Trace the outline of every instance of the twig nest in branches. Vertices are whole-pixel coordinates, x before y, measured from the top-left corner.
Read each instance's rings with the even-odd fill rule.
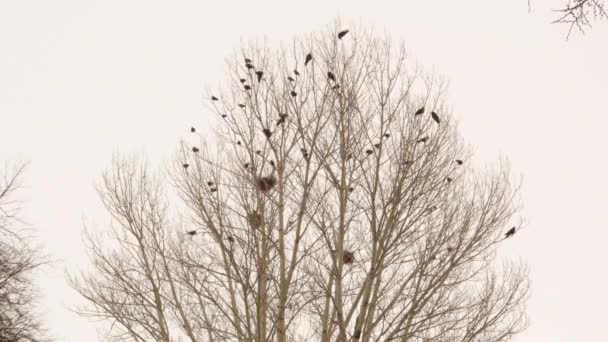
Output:
[[[263,192],[267,192],[271,190],[276,185],[277,181],[273,174],[269,176],[263,177],[258,178],[257,183],[259,190]]]
[[[352,264],[354,261],[354,253],[350,251],[346,250],[344,250],[343,257],[343,263],[346,264]]]
[[[252,212],[247,215],[247,219],[249,224],[252,228],[257,228],[261,226],[262,222],[262,216],[256,212]]]

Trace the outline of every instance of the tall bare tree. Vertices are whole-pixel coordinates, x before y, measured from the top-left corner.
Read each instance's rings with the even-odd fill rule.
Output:
[[[115,340],[149,341],[506,341],[526,327],[525,305],[528,288],[528,273],[526,265],[496,261],[496,252],[517,215],[517,184],[513,184],[506,161],[476,172],[445,102],[445,83],[433,75],[423,73],[411,62],[403,47],[395,47],[390,38],[378,38],[364,29],[345,30],[338,25],[300,40],[278,51],[254,45],[244,48],[228,63],[229,79],[225,92],[208,95],[209,107],[218,120],[215,141],[201,140],[193,126],[193,138],[183,143],[170,174],[173,187],[189,214],[181,224],[170,205],[179,202],[167,192],[166,178],[153,175],[143,160],[117,157],[98,190],[115,223],[109,233],[87,234],[94,268],[70,277],[71,284],[88,300],[81,313],[109,320],[109,336]]]
[[[6,164],[0,175],[0,342],[39,342],[48,340],[45,330],[42,326],[38,311],[36,307],[36,300],[38,296],[38,291],[33,282],[34,271],[46,261],[42,256],[36,252],[31,242],[17,226],[21,222],[19,218],[20,202],[14,197],[19,188],[25,165],[10,167]]]

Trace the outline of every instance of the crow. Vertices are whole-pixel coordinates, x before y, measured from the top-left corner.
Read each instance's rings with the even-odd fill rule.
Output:
[[[453,179],[451,177],[447,177],[446,179],[448,183],[452,182]]]
[[[516,231],[516,227],[515,226],[513,227],[506,232],[505,237],[506,238],[508,238],[514,235]]]
[[[437,114],[433,111],[432,110],[431,115],[432,119],[438,124],[440,123],[440,120]]]
[[[261,150],[256,150],[256,152],[255,153],[259,155],[261,155]]]
[[[255,73],[257,77],[258,82],[261,82],[261,80],[263,76],[264,73],[261,71],[256,71]]]
[[[294,69],[294,74],[297,76],[301,75],[300,74],[297,69]]]
[[[385,133],[384,136],[385,138],[389,138],[390,136],[390,134],[389,133]]]
[[[276,169],[276,166],[273,160],[270,160],[269,164],[274,168],[272,169]]]
[[[211,188],[210,189],[211,192],[216,192],[217,190],[218,189],[213,187]]]
[[[222,114],[221,117],[225,119],[227,116],[226,114]]]
[[[237,145],[241,145],[241,141],[239,141],[241,140],[237,141]]]
[[[297,95],[297,93],[296,92],[292,90],[290,93],[292,97],[296,97]]]
[[[187,234],[191,236],[193,236],[197,234],[197,231],[195,230],[191,230],[193,231],[188,231]]]
[[[368,149],[364,152],[368,155],[371,155],[373,152],[373,150],[369,149]]]
[[[239,104],[237,105],[241,108],[244,108],[247,107],[243,104]]]
[[[424,106],[422,107],[415,112],[415,115],[420,115],[424,113],[425,112],[425,108]]]
[[[349,33],[349,30],[344,30],[338,33],[338,39],[342,40],[341,39],[348,33]]]
[[[427,141],[428,141],[429,138],[426,136],[422,138],[417,141],[417,143],[421,143],[421,142],[423,143]]]
[[[332,72],[328,72],[327,74],[328,78],[334,82],[336,81],[335,76]]]
[[[255,68],[253,64],[247,63],[246,65],[247,69],[248,69],[250,70]]]
[[[308,53],[305,58],[305,62],[304,65],[306,66],[312,59],[313,58],[311,53]]]
[[[374,147],[379,149],[380,147],[380,143],[376,143],[375,145],[374,143]]]
[[[249,163],[245,163],[244,166],[246,168],[250,167],[249,166]]]
[[[209,181],[207,183],[208,186],[212,186],[214,183],[215,182]]]
[[[246,79],[241,78],[239,79],[240,83],[245,83],[246,81]]]
[[[459,165],[462,165],[463,163],[463,161],[458,159],[454,161]]]
[[[233,237],[229,235],[227,238],[227,240],[231,243],[233,243],[235,241],[234,237]]]
[[[197,147],[192,147],[192,152],[196,153],[200,151],[199,150]]]
[[[333,86],[332,89],[336,90],[340,88],[340,85],[337,84]]]
[[[187,169],[190,165],[188,163],[184,163],[183,166],[184,169]]]
[[[264,135],[268,138],[270,138],[272,136],[272,132],[267,128],[263,128],[263,130],[262,130]]]
[[[190,132],[195,133],[193,132],[197,132],[196,131],[195,127],[191,127],[190,130]]]
[[[248,85],[244,85],[244,89],[246,90],[250,90],[251,88],[252,87]]]
[[[244,60],[246,64],[248,64],[252,63],[252,60],[248,58],[245,58]]]
[[[211,99],[213,101],[218,101],[219,100],[216,96],[212,96]]]
[[[284,123],[286,119],[287,115],[288,114],[279,114],[279,119],[277,121],[276,125],[278,126]]]
[[[290,76],[287,77],[287,78],[290,82],[294,82],[295,80]]]

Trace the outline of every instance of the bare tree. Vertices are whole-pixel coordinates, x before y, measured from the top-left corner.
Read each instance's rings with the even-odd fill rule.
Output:
[[[526,327],[525,305],[528,288],[528,267],[510,262],[496,263],[496,252],[517,214],[517,185],[512,182],[506,161],[478,172],[467,163],[470,159],[445,102],[445,81],[420,71],[409,59],[403,47],[394,47],[390,38],[378,38],[363,29],[340,30],[339,24],[278,51],[253,45],[242,50],[228,63],[230,75],[226,91],[208,96],[211,110],[219,119],[213,149],[208,141],[183,142],[170,176],[173,186],[189,213],[185,224],[175,219],[163,177],[151,175],[141,159],[117,158],[98,191],[114,222],[110,237],[87,233],[94,269],[70,277],[70,283],[88,300],[81,313],[108,320],[110,339],[134,341],[506,341]]]
[[[565,23],[569,25],[569,28],[567,36],[569,37],[573,29],[575,28],[584,33],[586,29],[590,28],[596,21],[608,18],[608,13],[606,9],[608,5],[605,0],[568,0],[564,7],[556,10],[558,17],[553,23]]]
[[[46,333],[42,326],[35,303],[39,293],[32,280],[35,270],[45,262],[44,258],[34,250],[30,240],[21,231],[17,230],[16,224],[20,223],[19,216],[20,203],[14,196],[19,187],[25,165],[20,165],[11,169],[7,163],[0,177],[0,342],[39,342],[48,340]]]

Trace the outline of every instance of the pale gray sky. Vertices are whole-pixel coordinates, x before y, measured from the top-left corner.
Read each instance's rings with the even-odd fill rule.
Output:
[[[0,0],[0,160],[19,159],[31,161],[23,195],[26,206],[24,213],[53,257],[65,260],[40,280],[45,294],[43,305],[48,313],[48,324],[59,342],[97,341],[95,326],[65,309],[80,300],[64,283],[63,267],[71,268],[83,259],[81,236],[83,217],[102,226],[107,220],[92,186],[109,163],[113,151],[147,151],[153,163],[168,159],[191,124],[203,127],[208,119],[201,102],[203,88],[217,84],[224,74],[224,59],[244,40],[267,37],[272,42],[284,41],[330,23],[337,17],[375,26],[406,42],[408,50],[420,63],[450,78],[450,99],[465,138],[474,148],[477,162],[494,161],[502,154],[510,158],[514,172],[524,175],[523,199],[529,227],[501,247],[504,256],[528,261],[532,269],[532,296],[529,302],[531,328],[516,338],[516,342],[557,341],[608,341],[605,320],[608,248],[608,210],[608,153],[608,107],[605,100],[608,89],[608,24],[599,25],[586,36],[576,34],[566,43],[566,27],[548,24],[555,16],[550,10],[563,4],[560,0],[532,0],[533,13],[527,13],[527,0],[415,1],[346,0],[266,1],[166,1]]]

